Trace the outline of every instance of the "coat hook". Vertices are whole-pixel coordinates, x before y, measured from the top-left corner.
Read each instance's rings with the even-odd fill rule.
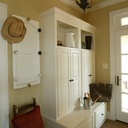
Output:
[[[40,51],[37,53],[40,55],[43,53]]]
[[[30,17],[26,17],[28,18],[25,20],[30,21]]]
[[[40,29],[39,27],[38,32],[41,32],[41,28]]]
[[[31,87],[31,84],[29,82],[28,87]]]

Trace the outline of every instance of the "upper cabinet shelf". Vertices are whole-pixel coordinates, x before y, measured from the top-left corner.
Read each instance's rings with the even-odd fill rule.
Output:
[[[78,48],[78,28],[75,27],[61,22],[59,21],[57,21],[57,46],[61,46],[74,48]]]
[[[81,49],[95,50],[94,49],[94,38],[95,38],[93,33],[90,33],[86,31],[82,30],[81,31]]]
[[[49,44],[53,45],[53,42],[55,42],[54,46],[56,47],[57,46],[67,47],[71,48],[84,49],[94,50],[94,35],[95,27],[84,21],[70,14],[55,7],[52,8],[46,11],[41,13],[40,16],[42,21],[41,21],[43,29],[47,29],[46,32],[48,36],[45,37],[47,37],[46,39],[49,43]],[[90,36],[92,37],[87,37],[91,42],[91,46],[89,49],[87,46],[86,36]],[[47,26],[43,26],[43,24],[46,25],[47,23]]]

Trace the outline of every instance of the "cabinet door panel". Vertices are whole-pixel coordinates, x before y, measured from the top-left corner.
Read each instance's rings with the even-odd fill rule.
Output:
[[[94,67],[95,63],[94,52],[92,51],[86,50],[82,50],[82,94],[83,96],[85,92],[89,92],[89,84],[95,82],[95,65]]]
[[[72,101],[72,109],[74,109],[78,107],[79,105],[78,98],[80,97],[79,94],[79,81],[77,80],[73,80],[75,81],[71,83],[72,87],[72,97],[71,95],[72,99],[71,97]]]
[[[88,57],[89,63],[89,75],[92,75],[90,76],[89,77],[89,83],[91,83],[95,82],[95,63],[94,52],[90,51],[88,54],[89,59]]]
[[[89,92],[89,59],[88,52],[89,51],[86,50],[82,51],[82,95],[83,97],[85,92]]]
[[[70,76],[70,71],[69,73],[70,69],[70,55],[69,51],[63,50],[65,51],[60,52],[59,59],[59,66],[58,64],[60,73],[61,77],[60,75],[61,78],[60,79],[64,81],[64,80],[68,80]]]
[[[80,75],[80,52],[76,50],[77,51],[73,50],[75,51],[71,51],[71,77],[73,77],[75,79],[79,79]]]
[[[66,50],[63,50],[59,49],[58,52],[58,92],[59,108],[59,117],[60,117],[66,114],[70,111],[70,99],[69,92],[70,94],[69,89],[69,85],[70,69],[70,51],[65,49]]]
[[[69,88],[68,83],[64,83],[66,84],[61,84],[61,88],[60,95],[61,93],[60,98],[60,109],[62,116],[65,112],[66,114],[69,110],[69,90],[68,92]]]
[[[81,86],[80,88],[81,82],[81,68],[80,64],[81,66],[80,51],[76,50],[72,50],[71,53],[71,79],[73,79],[72,84],[73,88],[72,86],[72,109],[73,109],[79,106],[78,98],[80,97],[80,92]]]

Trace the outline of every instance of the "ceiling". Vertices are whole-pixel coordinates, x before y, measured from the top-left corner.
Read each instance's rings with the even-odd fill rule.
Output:
[[[102,8],[116,4],[126,1],[128,0],[92,0],[92,7],[90,8],[85,10],[85,13],[88,12],[97,10],[101,8]],[[70,6],[76,10],[82,13],[83,13],[83,11],[76,3],[76,0],[60,0],[61,1]],[[88,2],[89,4],[91,0],[88,0]],[[80,1],[81,0],[77,0],[79,3]]]
[[[94,5],[105,1],[107,0],[92,0],[92,4]],[[71,0],[75,2],[77,1],[75,0]],[[79,2],[80,2],[80,0],[76,0]],[[89,3],[91,0],[88,0]]]

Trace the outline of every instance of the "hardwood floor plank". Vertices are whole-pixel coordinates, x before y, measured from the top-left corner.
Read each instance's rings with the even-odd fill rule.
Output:
[[[114,121],[107,119],[101,127],[102,128],[128,128],[128,124],[126,123],[125,123],[118,121]]]

